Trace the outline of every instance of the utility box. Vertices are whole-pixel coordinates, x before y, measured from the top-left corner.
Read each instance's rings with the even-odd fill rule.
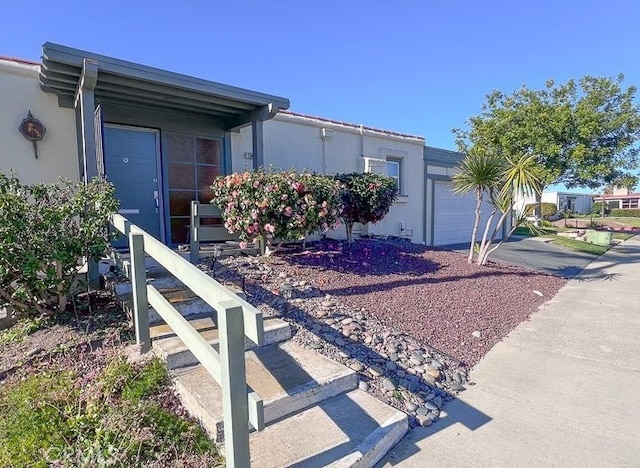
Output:
[[[607,246],[611,245],[612,234],[611,232],[603,231],[587,230],[586,237],[586,242],[594,244],[603,246]]]

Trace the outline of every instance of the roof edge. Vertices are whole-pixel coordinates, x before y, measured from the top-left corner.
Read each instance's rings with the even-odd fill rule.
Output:
[[[456,166],[462,162],[465,158],[465,154],[460,152],[429,146],[425,146],[423,153],[423,158],[427,163],[431,162],[436,163],[442,163],[450,165],[452,167]]]
[[[48,60],[82,68],[84,58],[97,61],[101,70],[118,75],[127,76],[173,86],[177,86],[201,92],[218,92],[222,94],[227,94],[234,99],[257,105],[265,105],[272,103],[280,109],[287,109],[291,103],[288,98],[281,97],[192,76],[99,54],[69,47],[49,42],[45,42],[42,47],[43,53],[43,61]]]
[[[0,56],[0,68],[4,73],[37,79],[40,69],[39,64],[26,60],[19,59],[11,57]]]
[[[1,55],[0,56],[0,60],[5,61],[14,62],[25,65],[40,66],[40,62],[27,59],[24,59],[16,57]]]
[[[322,117],[300,113],[289,110],[281,110],[277,115],[286,115],[299,118],[311,120],[321,123],[326,123],[346,127],[353,130],[359,131],[360,129],[377,134],[390,136],[407,139],[419,140],[422,142],[426,141],[424,137],[420,136],[382,129],[374,127]]]

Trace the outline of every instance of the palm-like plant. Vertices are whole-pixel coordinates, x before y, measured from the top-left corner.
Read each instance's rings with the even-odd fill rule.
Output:
[[[469,153],[457,168],[458,170],[452,179],[454,189],[454,193],[463,194],[473,192],[476,200],[475,215],[468,258],[468,264],[473,262],[477,234],[480,222],[481,210],[482,203],[486,194],[492,199],[499,190],[505,169],[505,159],[494,154],[478,153]],[[492,219],[496,212],[494,211],[490,217]],[[488,227],[485,230],[486,237]]]
[[[516,228],[523,220],[523,216],[517,216],[510,230],[495,247],[491,247],[498,234],[513,211],[516,198],[540,194],[543,186],[543,171],[536,156],[532,155],[504,158],[494,154],[490,156],[484,155],[470,154],[463,161],[459,167],[459,172],[453,177],[454,191],[461,194],[473,191],[476,196],[476,207],[474,224],[468,262],[472,264],[475,251],[475,243],[480,220],[480,212],[484,194],[488,196],[492,209],[485,226],[482,240],[478,249],[477,264],[482,265],[486,264],[489,254],[499,248],[505,240],[509,238]],[[491,232],[494,218],[498,211],[502,214]]]

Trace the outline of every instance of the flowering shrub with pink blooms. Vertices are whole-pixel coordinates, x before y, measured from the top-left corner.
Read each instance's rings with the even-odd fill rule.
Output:
[[[353,224],[357,222],[363,224],[370,223],[376,223],[384,218],[388,213],[392,204],[396,201],[398,193],[396,180],[387,176],[371,173],[350,173],[336,175],[335,177],[342,185],[342,202],[343,206],[341,217],[345,224],[349,243],[353,243]]]
[[[212,202],[221,209],[225,227],[231,233],[238,233],[243,244],[261,238],[268,242],[272,239],[291,240],[298,240],[315,231],[323,232],[338,226],[342,208],[339,182],[334,178],[306,173],[299,174],[291,171],[283,172],[268,172],[258,170],[253,172],[236,173],[216,178],[211,188],[214,196]]]

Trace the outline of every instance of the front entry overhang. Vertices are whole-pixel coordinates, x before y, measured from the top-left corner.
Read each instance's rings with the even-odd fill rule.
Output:
[[[262,122],[271,118],[279,111],[289,108],[288,99],[176,73],[47,42],[43,45],[42,62],[39,80],[43,91],[57,94],[59,106],[69,108],[75,108],[77,113],[77,126],[81,163],[85,179],[97,175],[93,162],[95,153],[93,111],[95,103],[121,105],[163,112],[177,116],[194,116],[203,117],[225,131],[232,131],[247,125],[252,125],[254,137],[253,160],[254,169],[263,164]]]
[[[95,99],[99,102],[130,105],[146,108],[201,115],[219,121],[222,127],[229,130],[249,124],[257,120],[261,121],[269,119],[279,111],[290,107],[288,99],[193,77],[46,42],[43,46],[42,64],[39,79],[44,90],[57,93],[59,97],[59,104],[64,107],[73,107],[85,63],[95,63],[98,72],[94,90]]]

